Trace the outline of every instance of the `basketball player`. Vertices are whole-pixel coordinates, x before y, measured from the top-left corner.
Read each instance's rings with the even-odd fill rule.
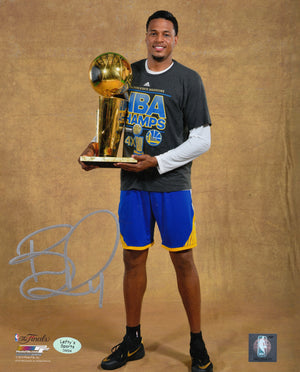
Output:
[[[145,354],[140,327],[142,301],[146,288],[146,263],[149,250],[153,244],[153,233],[156,222],[162,238],[162,246],[168,250],[176,273],[178,287],[190,326],[190,353],[192,361],[192,371],[212,372],[213,368],[202,337],[200,306],[200,287],[198,274],[193,258],[193,249],[196,245],[195,219],[191,195],[191,170],[192,160],[210,149],[210,127],[211,123],[202,81],[198,73],[173,60],[172,53],[178,41],[178,24],[176,18],[168,11],[158,11],[151,15],[146,24],[146,32],[147,58],[132,64],[133,79],[130,93],[124,141],[124,156],[132,156],[137,160],[136,164],[126,164],[118,163],[114,166],[121,168],[121,191],[119,209],[119,218],[122,244],[124,249],[124,294],[126,314],[126,331],[122,342],[113,348],[111,354],[102,360],[101,367],[106,370],[113,370],[121,367],[129,361],[141,359]],[[91,143],[82,155],[94,156],[96,143]],[[95,167],[82,163],[83,169],[89,170]]]

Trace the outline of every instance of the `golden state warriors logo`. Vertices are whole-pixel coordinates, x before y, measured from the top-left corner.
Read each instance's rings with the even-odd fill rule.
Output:
[[[151,130],[147,132],[146,139],[147,143],[151,146],[156,146],[160,144],[162,140],[162,136],[160,132],[156,130]]]

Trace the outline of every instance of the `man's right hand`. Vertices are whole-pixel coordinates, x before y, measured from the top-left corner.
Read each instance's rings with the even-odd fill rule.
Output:
[[[98,148],[98,143],[94,142],[91,142],[88,146],[83,152],[80,156],[96,156]],[[81,166],[85,171],[89,171],[93,169],[98,168],[98,166],[89,164],[87,164],[81,161],[79,156],[78,161]]]

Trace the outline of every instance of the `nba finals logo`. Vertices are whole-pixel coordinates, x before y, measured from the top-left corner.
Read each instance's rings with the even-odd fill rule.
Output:
[[[249,334],[249,362],[277,362],[277,334]]]

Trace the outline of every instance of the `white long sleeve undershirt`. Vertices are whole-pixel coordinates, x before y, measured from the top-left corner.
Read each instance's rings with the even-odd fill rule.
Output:
[[[190,131],[189,136],[187,140],[177,147],[164,153],[157,156],[156,157],[158,164],[157,168],[159,173],[162,174],[184,165],[188,163],[207,151],[209,150],[211,143],[211,134],[210,125],[195,128]]]

